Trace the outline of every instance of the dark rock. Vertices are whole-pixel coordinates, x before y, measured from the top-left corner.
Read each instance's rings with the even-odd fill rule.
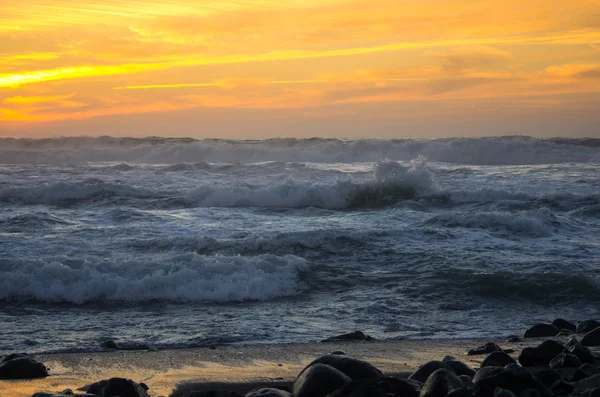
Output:
[[[522,368],[522,366],[515,362],[514,363],[510,363],[504,366],[505,369],[517,370],[521,368]]]
[[[540,381],[541,383],[547,387],[549,387],[557,381],[561,379],[561,377],[559,373],[554,370],[550,369],[545,369],[539,371],[534,374],[534,377]]]
[[[534,366],[547,365],[550,361],[564,350],[564,346],[559,342],[552,340],[546,340],[536,347],[529,347],[522,350],[518,358],[519,363],[524,366],[529,367]]]
[[[348,376],[352,380],[365,380],[367,379],[376,380],[382,376],[382,372],[366,361],[359,360],[354,358],[340,355],[325,355],[312,361],[302,372],[312,365],[319,363],[328,365],[340,371]]]
[[[531,373],[524,368],[514,369],[508,369],[500,367],[483,367],[477,374],[474,379],[475,387],[475,396],[480,397],[487,397],[493,394],[497,387],[509,390],[517,395],[524,390],[530,388],[537,390],[543,396],[547,396],[549,393],[546,387],[533,377]]]
[[[88,394],[77,394],[73,393],[73,391],[69,389],[67,389],[59,393],[55,393],[39,392],[32,395],[31,397],[97,397],[96,395]]]
[[[345,355],[345,352],[344,352],[340,350],[337,350],[330,353],[332,355]]]
[[[596,328],[600,327],[600,321],[595,320],[591,319],[592,320],[588,320],[580,321],[577,325],[576,329],[576,333],[580,334],[584,334],[589,332],[595,329]]]
[[[44,364],[36,360],[24,353],[6,355],[0,362],[0,379],[30,379],[41,378],[49,376],[48,371]]]
[[[550,368],[554,369],[571,368],[576,368],[580,366],[581,362],[578,357],[572,354],[563,352],[558,355],[553,359],[549,363]]]
[[[512,335],[508,337],[507,342],[512,343],[521,342],[522,340],[521,338],[515,335]]]
[[[533,326],[525,331],[524,336],[526,338],[545,337],[549,337],[556,336],[560,332],[558,328],[551,324],[543,323],[538,323]]]
[[[323,340],[320,342],[348,341],[374,341],[374,338],[365,334],[361,331],[355,331],[349,333],[343,334],[336,336],[330,337]]]
[[[562,380],[557,380],[550,388],[551,393],[556,396],[566,396],[572,393],[574,389],[574,387],[569,383],[568,383],[561,379]]]
[[[349,384],[344,387],[333,392],[327,395],[327,397],[386,397],[386,391],[378,387],[377,383],[371,380],[361,380],[357,381],[353,381]]]
[[[456,375],[452,370],[441,368],[436,370],[428,377],[421,390],[420,397],[444,397],[452,391],[456,389],[464,389],[464,384]]]
[[[115,341],[109,340],[110,341],[105,341],[100,344],[102,345],[100,345],[102,349],[112,349],[117,350],[118,348],[118,347]]]
[[[474,390],[475,386],[472,380],[472,378],[467,375],[459,375],[458,377],[460,378],[463,383],[466,389],[470,390]]]
[[[85,391],[90,394],[95,394],[104,397],[149,397],[148,393],[137,383],[131,380],[123,378],[112,378],[96,382],[86,387]]]
[[[294,397],[324,397],[333,392],[346,386],[351,382],[351,378],[334,367],[321,363],[315,363],[310,365],[302,371],[293,384],[293,393]]]
[[[576,382],[591,376],[595,375],[600,374],[600,369],[599,369],[595,366],[589,363],[585,363],[575,370],[572,376],[571,380],[572,382]]]
[[[488,355],[481,364],[481,367],[492,366],[499,366],[503,367],[516,362],[510,355],[502,351],[497,351]]]
[[[512,391],[498,387],[495,391],[494,393],[494,397],[517,397]]]
[[[558,318],[550,323],[560,330],[569,330],[575,332],[577,327],[576,325],[566,320],[559,318]]]
[[[421,388],[421,384],[416,387],[416,385],[404,379],[401,379],[389,376],[384,376],[379,379],[377,383],[380,389],[381,389],[396,396],[409,397],[417,397]]]
[[[473,390],[465,387],[463,388],[455,389],[446,395],[446,397],[473,397]]]
[[[272,388],[258,388],[260,389],[255,389],[247,393],[244,397],[291,397],[291,393],[280,389]]]
[[[587,396],[588,397],[600,397],[600,387],[592,390]]]
[[[489,342],[482,346],[469,350],[467,354],[470,355],[476,355],[487,354],[498,351],[502,351],[502,350],[499,346],[494,343]]]
[[[520,393],[519,393],[518,397],[541,397],[541,395],[537,390],[529,388],[524,390]]]
[[[582,346],[600,346],[600,326],[586,333],[583,337],[581,341]]]
[[[579,381],[574,383],[575,388],[579,390],[586,390],[593,389],[599,387],[600,387],[600,374],[598,374],[588,377],[587,377]]]
[[[578,357],[579,360],[583,363],[587,363],[594,364],[595,360],[593,355],[590,349],[581,345],[577,340],[577,339],[573,337],[565,345],[568,352]]]
[[[450,367],[458,376],[465,375],[472,379],[475,375],[476,371],[464,363],[451,356],[445,356],[442,361]]]
[[[452,369],[448,364],[441,361],[430,361],[425,363],[409,376],[409,379],[413,379],[421,382],[425,382],[432,373],[439,369],[445,369],[453,373],[455,372]]]
[[[232,391],[220,390],[208,390],[204,391],[190,391],[184,394],[182,397],[244,397],[240,394]]]

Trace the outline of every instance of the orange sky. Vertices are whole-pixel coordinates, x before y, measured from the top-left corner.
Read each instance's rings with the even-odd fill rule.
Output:
[[[332,0],[162,1],[148,0],[3,0],[0,4],[0,136],[115,135],[146,135],[249,138],[280,136],[429,137],[434,136],[521,134],[547,136],[600,136],[600,2],[583,0],[560,1],[546,0],[454,0],[342,1]]]

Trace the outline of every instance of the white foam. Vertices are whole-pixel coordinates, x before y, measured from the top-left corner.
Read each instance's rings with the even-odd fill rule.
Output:
[[[301,273],[307,271],[310,265],[306,260],[292,255],[281,256],[265,255],[251,257],[233,256],[202,256],[192,252],[174,256],[158,255],[151,261],[144,261],[131,257],[109,262],[98,258],[76,261],[64,257],[46,261],[41,259],[5,261],[0,262],[0,300],[31,299],[48,302],[67,302],[79,304],[90,302],[108,302],[115,301],[140,302],[157,300],[182,302],[191,301],[229,301],[264,300],[301,294],[305,287],[300,278]]]

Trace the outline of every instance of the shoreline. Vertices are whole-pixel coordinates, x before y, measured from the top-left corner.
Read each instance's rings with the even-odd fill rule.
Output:
[[[169,396],[179,386],[189,383],[212,385],[226,383],[229,389],[236,387],[240,390],[251,388],[258,382],[262,385],[270,383],[290,383],[306,365],[317,357],[339,350],[349,356],[370,362],[385,373],[406,377],[423,363],[433,360],[440,360],[447,355],[453,356],[474,368],[478,368],[485,356],[468,356],[466,351],[491,341],[506,349],[513,349],[516,353],[525,347],[537,345],[545,338],[529,338],[510,343],[504,338],[474,338],[470,339],[440,339],[420,340],[348,341],[247,345],[158,350],[116,350],[82,353],[49,353],[32,355],[49,367],[50,377],[30,380],[0,380],[0,397],[28,397],[38,391],[57,392],[66,389],[75,390],[92,382],[113,377],[123,377],[147,384],[150,388],[148,392],[152,397]],[[568,337],[553,338],[565,342]]]

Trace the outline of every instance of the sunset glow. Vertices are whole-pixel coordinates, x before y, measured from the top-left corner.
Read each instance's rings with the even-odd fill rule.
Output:
[[[165,135],[248,138],[275,136],[406,136],[481,135],[512,133],[539,135],[562,135],[597,135],[597,110],[600,106],[600,7],[597,1],[467,1],[415,0],[391,2],[326,0],[317,2],[293,0],[204,1],[56,0],[4,0],[0,8],[0,136],[111,135]]]

